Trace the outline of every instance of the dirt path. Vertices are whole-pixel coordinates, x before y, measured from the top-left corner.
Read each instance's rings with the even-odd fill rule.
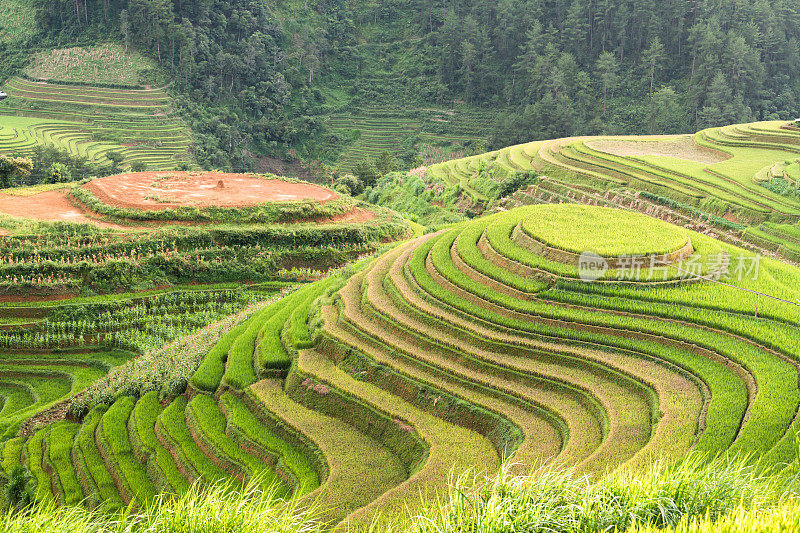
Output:
[[[16,196],[0,193],[0,213],[4,213],[12,216],[47,221],[65,221],[77,223],[91,223],[101,227],[119,229],[130,229],[130,228],[89,218],[66,198],[69,193],[67,189],[60,190],[48,191],[28,196]]]

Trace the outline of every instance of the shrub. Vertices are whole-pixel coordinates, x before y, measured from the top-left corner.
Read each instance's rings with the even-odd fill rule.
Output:
[[[114,172],[118,169],[124,158],[123,154],[119,152],[115,151],[108,151],[105,155],[111,164],[111,168]]]
[[[9,473],[8,480],[4,489],[6,501],[14,508],[18,510],[29,507],[33,500],[34,494],[31,483],[31,476],[28,470],[22,465],[16,465]]]
[[[353,168],[353,172],[363,184],[365,186],[371,187],[375,185],[379,177],[378,171],[370,161],[365,159],[357,163]]]
[[[397,159],[395,157],[391,152],[387,151],[383,151],[375,160],[375,167],[377,171],[380,175],[384,175],[394,171],[397,169],[398,165]]]
[[[334,190],[353,196],[360,194],[364,189],[364,183],[352,174],[344,174],[335,181]]]
[[[72,175],[67,166],[61,163],[54,163],[48,168],[47,172],[46,183],[54,184],[55,183],[64,183],[72,180]]]
[[[5,188],[11,187],[18,184],[21,178],[29,175],[33,168],[33,163],[29,158],[15,157],[9,157],[4,155],[0,155],[0,187]]]
[[[535,172],[529,171],[518,171],[512,173],[508,176],[500,183],[497,194],[497,198],[503,198],[512,194],[522,187],[531,183],[533,183],[536,178]]]

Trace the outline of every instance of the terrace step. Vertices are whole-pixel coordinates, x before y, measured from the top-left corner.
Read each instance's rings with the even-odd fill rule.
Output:
[[[84,498],[84,494],[77,478],[72,461],[72,453],[74,440],[80,425],[72,422],[62,421],[52,425],[48,439],[49,461],[54,471],[50,473],[54,487],[58,487],[58,502],[67,505],[78,505]]]
[[[90,507],[98,507],[111,511],[124,507],[125,503],[120,495],[113,477],[107,468],[101,453],[98,449],[95,437],[98,425],[107,408],[103,406],[99,406],[90,411],[84,418],[83,423],[75,436],[75,444],[72,450],[72,458],[78,480],[87,499],[86,504]]]
[[[379,499],[347,518],[349,524],[362,524],[371,520],[378,509],[398,509],[413,496],[416,500],[419,492],[428,493],[446,485],[447,472],[454,468],[459,471],[479,466],[480,470],[490,474],[499,464],[499,459],[490,442],[479,434],[451,424],[421,410],[400,397],[369,383],[358,381],[321,353],[313,350],[301,350],[297,362],[287,380],[287,386],[293,397],[327,414],[341,418],[389,445],[402,460],[407,472],[415,472],[407,481],[385,492]]]
[[[187,426],[185,413],[188,401],[184,396],[180,396],[171,402],[158,417],[155,428],[156,435],[160,443],[172,456],[179,471],[190,484],[200,480],[206,483],[215,483],[226,479],[228,475],[225,471],[217,466],[196,444]]]
[[[287,486],[276,474],[273,468],[242,449],[226,434],[227,421],[214,400],[209,396],[200,394],[194,397],[188,404],[186,410],[186,419],[187,427],[197,445],[209,459],[231,476],[237,478],[243,483],[247,483],[252,477],[257,476],[261,481],[265,489],[276,491],[276,495],[283,497],[291,493]]]
[[[444,344],[460,353],[471,355],[493,362],[496,368],[521,368],[528,364],[534,375],[549,375],[577,386],[581,372],[586,372],[581,388],[594,394],[601,399],[614,427],[617,418],[630,420],[629,410],[643,414],[650,413],[646,422],[648,427],[640,429],[649,435],[651,422],[656,432],[652,438],[638,444],[646,448],[659,448],[663,443],[661,434],[674,423],[685,436],[681,443],[669,442],[676,454],[681,450],[688,451],[694,441],[693,437],[702,405],[702,395],[696,384],[662,365],[637,357],[629,357],[605,352],[580,350],[552,343],[548,345],[533,343],[528,339],[507,335],[473,325],[471,329],[481,331],[480,335],[472,335],[440,322],[433,316],[419,311],[421,302],[402,275],[403,266],[415,248],[409,244],[399,257],[392,252],[385,256],[386,264],[381,267],[384,257],[378,259],[367,277],[369,283],[366,298],[379,314],[402,323],[406,329],[428,337],[432,341]],[[624,460],[624,446],[615,448],[619,456],[613,460]],[[387,293],[382,287],[390,282],[394,284],[395,291]],[[610,443],[615,439],[613,430],[605,442]],[[623,430],[623,439],[632,437],[632,433]],[[635,445],[628,450],[644,455]],[[429,350],[420,349],[414,353],[427,354]],[[625,401],[615,401],[610,399],[627,397]],[[657,426],[659,416],[664,427]],[[394,263],[388,272],[390,258]],[[533,370],[537,365],[544,365],[538,370]],[[498,375],[496,370],[486,374]],[[550,371],[543,370],[552,364]],[[382,283],[377,280],[389,280]]]
[[[46,444],[45,442],[49,432],[49,428],[45,428],[36,432],[27,442],[25,448],[25,464],[31,473],[36,484],[35,499],[45,504],[55,501],[52,487],[50,475],[52,468],[49,464],[49,458],[46,454]]]
[[[133,502],[138,505],[145,505],[153,499],[156,493],[155,489],[148,477],[145,466],[138,461],[133,451],[128,432],[128,420],[135,405],[135,400],[131,397],[122,397],[115,402],[103,415],[96,429],[95,436],[97,447],[114,482],[118,491],[125,502],[129,504]]]
[[[319,488],[308,495],[306,501],[315,501],[325,521],[334,524],[379,498],[389,489],[403,482],[407,476],[406,468],[391,450],[344,421],[307,407],[293,400],[282,388],[278,380],[264,379],[249,387],[253,397],[261,405],[268,416],[281,426],[304,436],[318,448],[326,463],[327,475]]]
[[[182,475],[169,451],[158,440],[155,430],[156,422],[163,409],[158,400],[158,394],[154,391],[150,391],[137,401],[128,421],[128,432],[130,436],[133,452],[139,462],[145,464],[148,476],[159,493],[182,494],[189,488],[186,478]]]
[[[26,439],[23,437],[14,437],[2,443],[2,469],[6,474],[10,474],[15,467],[22,465],[23,461],[24,449],[26,445]]]
[[[303,496],[318,488],[320,484],[320,472],[324,472],[327,468],[319,463],[324,462],[324,458],[317,458],[312,450],[300,451],[309,448],[308,444],[294,434],[286,434],[285,428],[281,429],[273,418],[266,416],[262,408],[257,407],[255,414],[250,408],[247,400],[252,397],[246,393],[240,397],[231,393],[226,393],[221,396],[219,406],[226,419],[225,435],[236,442],[238,446],[274,469],[277,475],[288,485],[292,486],[294,497]],[[297,444],[292,444],[278,433],[285,435]],[[313,461],[309,456],[315,457]]]

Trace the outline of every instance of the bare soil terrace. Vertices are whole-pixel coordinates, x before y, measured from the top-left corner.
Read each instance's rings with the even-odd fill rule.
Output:
[[[614,155],[625,157],[630,156],[664,156],[696,162],[710,164],[721,162],[731,158],[729,154],[697,145],[689,134],[666,139],[652,140],[603,139],[595,140],[589,140],[585,144],[591,148]]]
[[[276,179],[263,179],[250,174],[162,171],[123,174],[96,179],[83,186],[108,205],[153,211],[181,207],[241,207],[270,202],[280,202],[309,200],[324,202],[338,198],[336,193],[323,187],[306,183],[297,183]]]
[[[338,198],[336,193],[320,186],[306,183],[297,183],[276,179],[263,179],[251,175],[204,172],[176,172],[167,171],[124,174],[97,179],[84,185],[103,202],[113,206],[155,211],[170,208],[190,206],[197,207],[219,206],[224,207],[240,207],[270,202],[281,202],[311,199],[321,203]],[[0,213],[22,218],[49,221],[64,221],[78,223],[90,223],[100,227],[125,230],[135,227],[148,227],[148,224],[136,223],[129,224],[104,221],[102,216],[71,200],[68,187],[23,195],[13,195],[0,192]],[[373,220],[377,214],[370,209],[356,208],[348,212],[336,216],[316,219],[316,224],[345,223],[358,223]],[[159,221],[156,226],[167,224],[191,225],[191,222],[169,221]],[[0,236],[8,233],[0,229]]]
[[[17,196],[0,193],[0,212],[16,217],[50,221],[64,221],[78,223],[91,223],[101,227],[125,229],[119,225],[100,221],[87,217],[85,213],[71,203],[67,198],[68,192],[67,188],[38,193],[28,196]]]

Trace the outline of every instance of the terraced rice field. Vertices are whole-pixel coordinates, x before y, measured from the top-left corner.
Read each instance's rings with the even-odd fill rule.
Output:
[[[95,406],[79,424],[58,421],[27,438],[8,439],[3,450],[3,468],[24,462],[39,480],[38,498],[65,502],[83,499],[111,508],[147,502],[160,492],[183,492],[190,483],[230,477],[242,481],[259,474],[282,494],[317,501],[328,523],[360,527],[444,489],[451,474],[470,469],[492,475],[507,458],[520,473],[543,461],[560,462],[583,472],[646,468],[658,457],[672,462],[690,453],[748,453],[778,467],[797,457],[800,308],[734,289],[762,291],[792,301],[800,296],[800,275],[795,268],[764,258],[757,278],[736,274],[737,257],[754,258],[746,251],[689,230],[603,207],[541,205],[519,208],[466,222],[401,244],[350,269],[301,288],[259,310],[218,339],[191,376],[186,392],[160,404],[152,392],[137,398],[120,392],[110,405]],[[582,282],[574,251],[600,242],[612,268],[596,282]],[[615,256],[663,254],[666,263],[656,277],[625,278]],[[682,275],[686,245],[697,255],[698,273],[729,285]]]
[[[307,436],[278,422],[243,392],[258,379],[285,375],[291,357],[280,341],[285,321],[298,322],[292,333],[298,344],[311,343],[292,305],[311,306],[310,284],[273,304],[276,294],[295,285],[298,278],[313,278],[376,249],[383,242],[405,236],[408,228],[396,214],[381,208],[368,209],[323,187],[277,177],[196,172],[152,172],[108,177],[89,182],[82,197],[70,187],[3,196],[0,206],[16,218],[4,217],[0,249],[0,461],[6,475],[22,464],[31,474],[37,500],[59,504],[82,504],[111,511],[144,504],[162,493],[183,493],[194,483],[232,478],[244,482],[256,476],[282,496],[314,493],[329,470]],[[345,423],[330,422],[344,434],[356,434]],[[364,436],[364,446],[383,450]],[[205,386],[214,394],[193,394]],[[325,439],[333,436],[326,418]],[[64,221],[94,223],[74,225]]]
[[[188,130],[174,112],[171,99],[164,88],[118,89],[78,85],[64,85],[57,82],[35,81],[14,76],[1,88],[10,96],[0,103],[0,153],[26,155],[35,145],[51,145],[95,163],[108,164],[107,152],[114,151],[123,154],[123,167],[135,162],[144,163],[150,170],[173,169],[182,161],[191,162],[190,148],[191,140]]]
[[[631,188],[635,190],[646,190],[696,205],[711,199],[720,203],[719,209],[745,221],[760,222],[774,214],[788,220],[800,219],[800,199],[779,195],[759,185],[755,177],[762,170],[773,166],[776,162],[793,159],[800,149],[800,132],[782,122],[760,122],[704,130],[692,136],[654,137],[611,137],[555,139],[514,146],[472,157],[433,165],[429,168],[429,174],[451,185],[459,184],[477,200],[485,200],[486,196],[476,189],[476,176],[480,163],[489,164],[508,172],[519,170],[536,170],[555,178],[602,188]]]
[[[241,293],[230,287],[199,287],[195,290],[184,289],[166,293],[142,293],[126,297],[122,295],[96,301],[75,299],[51,302],[28,299],[11,303],[5,301],[0,307],[0,386],[2,397],[0,412],[0,440],[5,441],[20,434],[27,435],[37,426],[59,417],[67,407],[64,403],[118,366],[133,358],[142,346],[162,343],[216,318],[227,315],[258,299],[257,293]]]
[[[454,110],[430,109],[393,111],[377,109],[379,110],[367,110],[363,113],[334,114],[327,117],[327,124],[332,131],[344,139],[350,139],[355,131],[359,132],[357,137],[339,157],[339,167],[346,171],[351,171],[356,164],[366,159],[371,161],[385,151],[396,153],[401,150],[404,138],[418,135],[427,157],[441,160],[442,154],[462,150],[465,143],[485,140],[487,132],[492,120],[491,114],[475,110],[458,109]]]

